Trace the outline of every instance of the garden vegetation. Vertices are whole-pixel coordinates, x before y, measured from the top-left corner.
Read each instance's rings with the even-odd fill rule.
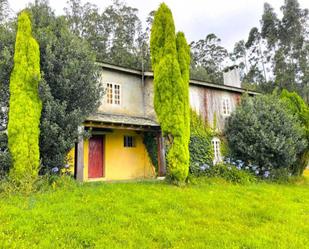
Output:
[[[305,133],[304,128],[298,120],[291,114],[284,109],[282,101],[275,95],[262,95],[251,98],[247,96],[244,97],[239,107],[233,112],[229,118],[225,129],[225,133],[232,158],[242,160],[247,166],[253,166],[258,175],[263,175],[266,171],[274,174],[282,175],[284,171],[287,174],[295,172],[291,167],[297,160],[297,155],[301,154],[307,147],[307,142],[304,136]]]

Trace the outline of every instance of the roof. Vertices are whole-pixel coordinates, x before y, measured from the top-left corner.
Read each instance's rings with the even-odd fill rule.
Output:
[[[260,93],[254,91],[243,89],[245,88],[239,88],[231,86],[213,83],[211,82],[190,79],[189,84],[202,86],[215,89],[228,91],[240,93],[247,93],[251,95],[256,95]],[[143,72],[139,70],[135,69],[132,69],[116,65],[105,63],[98,62],[98,64],[104,68],[110,69],[116,71],[120,71],[122,72],[140,76],[140,77],[144,76],[145,77],[153,77],[153,72],[149,71]]]
[[[102,113],[96,113],[86,118],[86,122],[97,122],[101,123],[110,124],[121,125],[121,124],[137,126],[138,126],[159,127],[159,124],[155,121],[148,118],[141,117],[137,117],[121,115],[110,114]]]

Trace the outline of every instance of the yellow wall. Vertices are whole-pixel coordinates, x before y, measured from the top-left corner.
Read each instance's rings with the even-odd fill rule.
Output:
[[[75,148],[74,146],[68,154],[67,157],[67,162],[69,166],[69,169],[68,169],[74,176],[74,170],[75,154]]]
[[[143,142],[142,135],[138,134],[134,131],[122,130],[114,130],[112,133],[104,135],[105,136],[104,145],[104,157],[103,155],[104,163],[105,177],[100,180],[121,180],[130,179],[147,178],[151,178],[155,176],[155,170],[148,155],[147,151]],[[84,180],[87,181],[88,179],[88,166],[89,144],[89,140],[84,140]],[[124,147],[124,135],[134,136],[135,140],[135,147],[127,148],[129,147]],[[73,174],[74,172],[74,147],[68,155],[69,161],[71,166],[70,168]]]

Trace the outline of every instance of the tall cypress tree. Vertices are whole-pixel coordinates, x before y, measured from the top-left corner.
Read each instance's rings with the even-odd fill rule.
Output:
[[[151,32],[151,38],[150,42],[152,66],[154,71],[154,106],[163,134],[167,138],[168,144],[168,152],[167,156],[168,174],[172,179],[180,182],[185,180],[188,174],[189,162],[189,153],[188,146],[190,129],[189,126],[189,97],[188,90],[189,74],[190,52],[183,34],[179,33],[176,40],[175,28],[172,14],[169,8],[163,2],[157,11],[155,15]]]
[[[10,171],[10,177],[20,183],[23,179],[30,180],[35,179],[38,173],[40,156],[39,153],[39,126],[42,106],[38,91],[38,86],[41,78],[40,71],[40,60],[39,45],[32,36],[31,22],[27,12],[23,11],[18,15],[18,27],[16,37],[14,60],[14,67],[10,79],[10,102],[8,129],[8,144],[13,160],[13,167]]]
[[[189,93],[190,65],[190,48],[186,40],[185,36],[183,32],[178,32],[176,36],[176,44],[178,56],[178,61],[180,68],[183,84],[184,90],[183,88],[184,96],[183,102],[184,106],[184,121],[185,135],[188,141],[189,141],[190,135],[190,108],[189,97]]]

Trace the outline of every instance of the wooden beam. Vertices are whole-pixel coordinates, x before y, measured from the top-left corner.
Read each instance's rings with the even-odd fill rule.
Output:
[[[165,152],[164,139],[161,132],[160,132],[158,133],[157,134],[157,140],[158,158],[158,176],[165,176],[166,174],[166,169]]]
[[[78,143],[76,147],[77,151],[76,160],[76,171],[75,176],[76,174],[76,179],[79,181],[84,181],[84,140],[81,136]],[[80,132],[84,129],[83,127],[79,127]]]
[[[157,127],[153,126],[154,127],[148,126],[150,127],[138,125],[131,125],[117,124],[113,123],[111,124],[93,123],[85,122],[84,125],[85,127],[100,128],[118,129],[134,130],[147,131],[157,131],[161,128]]]

